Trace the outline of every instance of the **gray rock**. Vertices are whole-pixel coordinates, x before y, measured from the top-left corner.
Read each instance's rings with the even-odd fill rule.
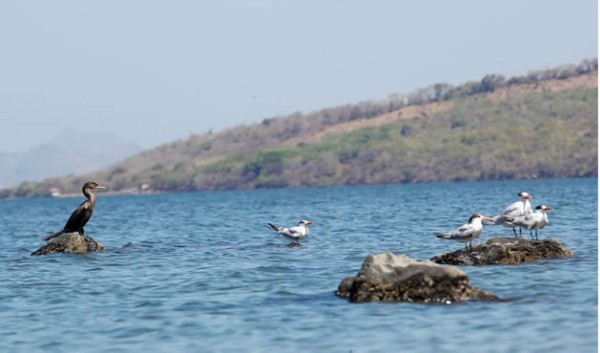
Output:
[[[65,233],[49,240],[46,245],[43,246],[30,255],[46,255],[56,253],[82,253],[100,251],[105,249],[104,245],[90,237],[76,233]]]
[[[471,286],[465,273],[453,266],[441,266],[428,260],[418,261],[403,255],[395,255],[391,253],[368,255],[356,277],[348,277],[342,280],[335,294],[356,303],[367,302],[393,302],[438,303],[450,303],[474,300],[498,300],[495,295]]]
[[[473,249],[468,251],[464,249],[458,250],[433,257],[431,260],[440,264],[463,265],[485,265],[506,264],[511,265],[524,263],[540,259],[572,257],[576,255],[570,250],[565,248],[556,240],[551,239],[537,240],[531,240],[522,238],[510,237],[499,237],[490,239],[473,247]]]

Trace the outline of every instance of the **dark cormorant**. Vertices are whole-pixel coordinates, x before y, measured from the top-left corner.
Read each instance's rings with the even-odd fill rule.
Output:
[[[84,233],[84,227],[93,214],[93,209],[95,205],[96,197],[91,191],[95,189],[106,189],[106,187],[100,185],[95,182],[88,182],[83,185],[82,190],[83,194],[87,197],[87,200],[80,204],[78,208],[72,213],[62,231],[48,235],[42,240],[47,241],[62,234],[72,232],[77,232],[82,236]]]

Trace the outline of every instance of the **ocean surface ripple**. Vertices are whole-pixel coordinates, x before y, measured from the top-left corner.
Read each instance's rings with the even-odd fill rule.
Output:
[[[598,312],[598,234],[597,179],[584,179],[371,186],[190,193],[138,196],[106,196],[99,193],[94,216],[86,227],[87,233],[108,247],[104,253],[31,257],[30,253],[42,245],[40,237],[60,229],[81,198],[14,200],[0,200],[0,352],[385,352],[389,351],[432,352],[597,352]],[[351,304],[333,295],[339,283],[346,276],[355,275],[366,255],[382,252],[392,252],[422,259],[459,248],[462,244],[436,239],[431,232],[450,230],[466,222],[472,212],[492,216],[517,199],[520,190],[533,194],[533,206],[545,204],[553,207],[548,227],[540,232],[540,238],[555,238],[577,254],[575,258],[539,261],[519,266],[463,267],[472,284],[508,300],[494,303],[476,302],[454,305],[381,304]],[[297,248],[267,228],[266,223],[294,225],[303,218],[314,222],[310,236]],[[511,228],[486,227],[478,242],[497,236],[512,236]]]

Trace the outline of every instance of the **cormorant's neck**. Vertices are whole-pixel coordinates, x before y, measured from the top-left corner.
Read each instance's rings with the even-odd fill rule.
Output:
[[[83,190],[83,194],[88,198],[88,200],[92,206],[92,208],[94,204],[96,199],[95,194],[92,193],[91,189],[89,189],[87,188]]]

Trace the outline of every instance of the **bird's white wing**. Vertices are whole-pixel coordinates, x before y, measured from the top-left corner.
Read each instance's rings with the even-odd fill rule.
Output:
[[[303,227],[295,226],[297,227],[292,227],[288,228],[290,235],[296,237],[300,237],[304,235],[305,234],[304,231]]]
[[[531,229],[535,228],[542,220],[543,216],[537,212],[532,214],[515,218],[511,223],[517,226],[527,229]]]
[[[465,224],[454,231],[450,233],[450,238],[453,239],[467,239],[473,236],[473,235],[475,231],[474,227],[470,224]]]
[[[281,234],[289,238],[294,239],[298,239],[302,237],[304,235],[300,227],[291,227],[287,228],[283,228],[278,232]]]
[[[523,204],[520,200],[506,207],[504,211],[502,212],[502,216],[514,217],[518,217],[522,215],[524,212]]]

